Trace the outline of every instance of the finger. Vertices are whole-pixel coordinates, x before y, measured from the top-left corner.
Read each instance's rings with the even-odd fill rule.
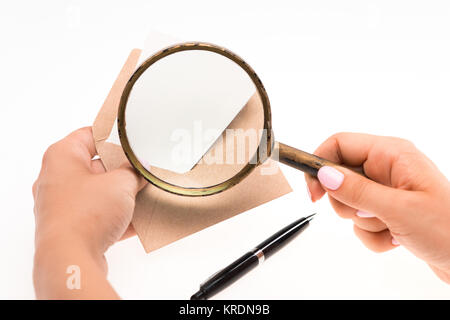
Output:
[[[79,143],[84,147],[85,155],[91,160],[97,153],[94,140],[92,131],[92,127],[84,127],[75,131],[68,135],[65,139],[78,143]]]
[[[310,175],[305,173],[304,175],[307,186],[306,186],[310,196],[311,201],[314,202],[322,198],[322,197],[325,193],[325,191],[318,180]]]
[[[337,214],[342,218],[346,219],[350,219],[359,227],[364,230],[372,232],[379,232],[387,229],[386,224],[379,219],[372,215],[372,217],[368,217],[368,214],[364,213],[362,217],[357,215],[360,213],[357,209],[350,207],[335,199],[329,195],[329,199],[330,203]]]
[[[338,164],[345,164],[351,166],[361,166],[367,159],[368,153],[376,138],[379,137],[364,134],[348,133],[341,133],[333,135],[329,138],[317,148],[314,154],[318,156],[334,162]],[[321,186],[317,179],[305,173],[305,178],[312,202],[319,200],[324,195],[325,191]]]
[[[134,197],[139,191],[147,185],[147,181],[134,170],[129,163],[127,163],[116,169],[107,174],[114,180],[110,183],[114,183],[122,186],[130,195]]]
[[[91,166],[92,172],[97,174],[101,173],[105,173],[106,171],[105,167],[104,167],[103,163],[100,159],[96,159],[91,161]]]
[[[132,224],[130,224],[120,239],[120,240],[124,240],[129,238],[135,236],[136,234],[135,230]]]
[[[91,127],[86,127],[77,130],[68,135],[68,136],[49,147],[44,155],[43,162],[50,162],[65,163],[67,168],[78,170],[83,169],[81,170],[91,171],[91,161],[96,152],[94,140]]]
[[[380,138],[380,137],[372,135],[356,133],[338,133],[329,138],[317,148],[314,154],[318,156],[334,162],[338,164],[344,164],[352,166],[360,166],[367,160],[369,152],[376,140]]]
[[[406,191],[385,186],[371,180],[344,167],[335,167],[325,166],[319,169],[318,178],[322,186],[326,189],[330,196],[348,206],[364,212],[370,212],[386,223],[388,219],[396,219],[395,215],[398,209],[406,205],[402,200]]]
[[[380,232],[370,232],[362,229],[355,225],[354,226],[354,231],[356,235],[367,248],[375,252],[384,252],[392,249],[398,246],[393,244],[392,239],[393,239],[391,235],[389,230],[385,230]]]
[[[352,219],[353,223],[361,229],[369,232],[373,232],[375,233],[383,231],[388,229],[387,225],[383,222],[377,218],[361,218],[355,215]]]
[[[355,171],[364,172],[369,178],[376,181],[389,186],[393,186],[393,179],[391,176],[392,166],[398,159],[400,154],[411,154],[411,151],[418,152],[412,143],[406,140],[398,138],[356,133],[338,133],[327,139],[315,152],[316,155],[347,167],[355,167],[359,169]],[[415,162],[420,162],[415,155]]]
[[[353,208],[348,206],[332,197],[331,195],[328,195],[329,200],[331,205],[334,210],[338,215],[340,217],[344,219],[349,219],[353,218],[356,214],[357,210]]]

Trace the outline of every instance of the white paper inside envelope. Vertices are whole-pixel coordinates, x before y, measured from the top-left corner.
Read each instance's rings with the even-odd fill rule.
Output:
[[[214,143],[255,92],[255,86],[244,70],[231,60],[219,54],[201,50],[190,50],[175,53],[158,61],[148,68],[135,83],[129,95],[125,115],[127,135],[131,148],[142,164],[162,168],[178,173],[184,173],[190,170],[202,157]]]

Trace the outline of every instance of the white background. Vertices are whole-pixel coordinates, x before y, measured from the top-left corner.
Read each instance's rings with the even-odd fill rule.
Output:
[[[449,126],[450,88],[450,5],[448,1],[234,1],[114,1],[1,1],[0,8],[1,167],[0,298],[34,298],[31,275],[33,251],[34,224],[31,186],[39,171],[41,157],[47,146],[75,129],[92,123],[131,48],[141,47],[147,31],[154,29],[183,39],[208,41],[228,47],[246,59],[259,74],[267,89],[272,103],[275,134],[278,140],[311,152],[331,134],[340,131],[355,131],[404,137],[412,141],[433,160],[448,177],[450,173]],[[212,227],[146,256],[136,237],[115,245],[107,254],[110,280],[123,298],[188,298],[205,278],[245,252],[272,233],[300,216],[318,211],[318,216],[301,236],[255,271],[216,297],[225,298],[450,298],[450,287],[439,281],[424,263],[401,247],[385,254],[376,254],[366,250],[353,234],[351,222],[337,217],[325,199],[314,205],[309,202],[301,173],[289,168],[283,169],[294,190],[291,194]]]

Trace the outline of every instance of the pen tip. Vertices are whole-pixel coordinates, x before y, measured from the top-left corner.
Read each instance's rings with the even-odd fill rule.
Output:
[[[190,300],[206,300],[206,297],[203,291],[199,290],[201,291],[196,292],[195,294],[191,296]]]
[[[317,214],[315,213],[314,213],[310,215],[306,217],[305,216],[305,220],[308,220],[309,221],[313,219],[313,217]]]

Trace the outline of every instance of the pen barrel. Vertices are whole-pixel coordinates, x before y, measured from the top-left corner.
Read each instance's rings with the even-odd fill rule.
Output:
[[[309,225],[309,221],[300,219],[292,224],[281,230],[265,241],[256,247],[263,252],[265,259],[271,256],[283,247],[306,229]]]
[[[259,261],[253,252],[249,252],[244,255],[214,275],[200,286],[200,290],[203,294],[205,299],[209,298],[230,285],[237,280],[243,276],[258,265]]]

